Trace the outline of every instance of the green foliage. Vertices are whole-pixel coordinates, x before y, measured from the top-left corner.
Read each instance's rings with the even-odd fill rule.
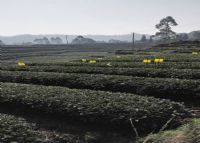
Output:
[[[200,95],[200,81],[196,80],[185,80],[181,79],[163,78],[152,78],[136,77],[126,76],[110,75],[106,75],[98,74],[100,75],[92,74],[60,73],[36,72],[32,72],[16,71],[12,72],[8,71],[0,71],[0,75],[1,81],[6,82],[14,82],[32,84],[48,85],[59,86],[63,86],[71,88],[87,89],[100,90],[119,92],[136,93],[136,94],[153,96],[163,98],[169,98],[174,100],[189,101],[196,99],[199,99]]]
[[[177,69],[169,68],[171,69],[163,68],[130,68],[102,67],[82,66],[36,66],[19,67],[17,66],[2,66],[1,68],[0,66],[0,70],[15,71],[24,71],[43,72],[48,72],[67,73],[79,73],[96,74],[115,75],[135,76],[136,77],[151,77],[170,78],[189,79],[200,79],[200,70],[192,69]]]
[[[156,28],[159,29],[159,32],[156,33],[156,36],[158,36],[164,39],[164,40],[168,40],[174,36],[176,34],[173,30],[172,32],[171,26],[176,26],[178,25],[173,17],[169,16],[167,17],[162,19],[159,24],[156,25]]]
[[[75,136],[67,134],[59,135],[51,132],[41,131],[36,128],[35,124],[28,123],[25,119],[21,118],[17,118],[17,117],[5,114],[0,114],[0,142],[5,143],[67,143],[65,142],[72,143],[79,143],[78,139]]]
[[[83,90],[71,89],[59,87],[29,85],[10,83],[1,83],[2,91],[0,98],[0,103],[12,105],[17,107],[21,106],[25,110],[33,110],[38,113],[44,113],[57,116],[67,117],[67,119],[72,119],[76,121],[84,122],[86,124],[95,123],[95,125],[99,125],[103,124],[112,127],[123,129],[125,128],[126,130],[131,128],[129,119],[133,120],[134,124],[139,131],[150,131],[161,128],[163,124],[173,116],[178,118],[180,117],[184,118],[190,115],[182,104],[177,103],[166,100],[157,99],[150,97],[144,97],[132,94],[114,93],[99,91]],[[173,120],[173,124],[176,124],[180,121],[176,120]]]
[[[112,67],[121,68],[165,68],[170,69],[168,68],[177,69],[200,69],[200,63],[198,62],[165,62],[161,64],[150,63],[148,64],[142,62],[143,60],[139,62],[112,62],[110,63]],[[97,62],[96,64],[82,63],[76,62],[66,63],[62,62],[64,63],[29,63],[28,66],[63,66],[67,67],[70,66],[74,66],[97,67],[108,67],[108,62]]]

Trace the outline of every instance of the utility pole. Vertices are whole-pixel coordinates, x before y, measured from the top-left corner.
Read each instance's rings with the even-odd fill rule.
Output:
[[[66,40],[68,46],[68,36],[66,34]]]
[[[135,33],[133,31],[132,42],[132,49],[134,52],[135,46]]]

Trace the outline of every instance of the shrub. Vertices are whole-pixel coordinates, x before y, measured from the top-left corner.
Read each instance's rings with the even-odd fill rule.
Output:
[[[153,63],[148,63],[150,64],[142,63],[141,61],[139,62],[113,62],[111,63],[112,67],[125,68],[165,68],[170,69],[168,68],[179,69],[200,69],[200,63],[198,62],[167,62],[159,64]],[[84,63],[76,62],[69,62],[67,63],[30,63],[27,65],[32,66],[68,66],[83,66],[100,67],[110,67],[106,64],[108,64],[108,62],[99,62],[95,64]]]
[[[9,143],[13,142],[20,143],[59,143],[63,142],[74,143],[78,143],[80,142],[76,139],[76,136],[71,135],[67,134],[58,136],[59,135],[52,132],[36,130],[36,126],[34,124],[28,123],[25,119],[5,114],[0,114],[0,142],[5,143]]]
[[[26,72],[22,71],[18,72],[0,71],[0,75],[1,81],[6,82],[16,82],[21,83],[46,85],[61,86],[72,88],[86,89],[101,90],[117,92],[121,92],[134,93],[142,95],[146,95],[158,97],[163,98],[167,98],[180,101],[191,101],[195,99],[199,99],[200,95],[200,81],[196,80],[170,79],[172,78],[151,78],[135,77],[127,76],[107,75],[97,74],[99,75],[91,74],[87,74],[65,73],[59,73],[37,72]]]
[[[2,89],[2,93],[0,97],[0,103],[3,104],[14,105],[17,107],[24,107],[20,109],[35,111],[35,112],[39,113],[44,113],[53,115],[58,116],[65,117],[74,121],[84,122],[86,124],[95,124],[96,126],[105,125],[108,127],[114,127],[118,129],[126,129],[126,130],[131,128],[129,119],[132,119],[134,124],[139,131],[150,131],[155,129],[159,129],[165,122],[174,116],[173,125],[179,123],[178,117],[186,118],[189,114],[182,104],[169,101],[170,100],[157,99],[150,97],[144,97],[132,94],[114,93],[99,91],[83,90],[71,89],[59,87],[45,86],[29,85],[10,83],[1,83]]]
[[[67,66],[69,67],[61,66],[32,66],[21,68],[22,67],[10,66],[4,66],[0,67],[1,70],[16,71],[25,71],[44,72],[49,72],[68,73],[80,73],[95,74],[122,75],[130,76],[143,77],[152,77],[171,78],[190,79],[200,79],[200,70],[192,69],[165,69],[157,68],[159,69],[151,68],[120,68],[108,67],[104,67],[78,66]]]

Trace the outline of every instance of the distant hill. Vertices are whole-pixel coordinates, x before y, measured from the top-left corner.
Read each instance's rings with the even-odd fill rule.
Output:
[[[6,44],[18,44],[34,42],[35,39],[43,39],[45,37],[49,39],[51,41],[52,38],[55,37],[60,38],[62,42],[63,43],[67,43],[66,39],[66,35],[57,34],[43,35],[32,35],[26,34],[28,35],[24,35],[8,36],[0,36],[0,40],[1,40]],[[128,34],[124,35],[81,35],[85,38],[89,38],[94,40],[99,43],[109,42],[109,40],[113,39],[121,41],[126,41],[131,42],[132,40],[132,34]],[[67,38],[70,44],[78,35],[67,35]],[[142,36],[142,34],[135,34],[135,40],[140,40]],[[150,36],[150,35],[146,35],[148,39]]]
[[[66,35],[62,34],[56,34],[38,35],[31,35],[27,34],[25,35],[7,36],[0,36],[0,40],[3,41],[4,44],[21,44],[26,43],[30,44],[35,42],[33,41],[36,39],[42,39],[45,37],[49,40],[51,44],[63,44],[67,43],[66,39]],[[131,42],[132,40],[132,34],[126,34],[122,35],[81,35],[85,38],[87,38],[92,39],[98,43],[111,42],[111,43],[116,42]],[[181,39],[186,39],[188,36],[189,40],[200,40],[200,31],[192,31],[194,32],[186,33],[179,33]],[[79,35],[67,35],[68,42],[70,43]],[[138,34],[136,33],[135,35],[135,39],[136,41],[141,40],[143,34]],[[149,39],[150,37],[150,35],[146,34],[146,38]],[[44,42],[44,40],[42,41],[39,40],[39,44],[40,42]]]
[[[189,39],[194,40],[200,40],[200,30],[198,31],[194,31],[188,34],[189,38]]]

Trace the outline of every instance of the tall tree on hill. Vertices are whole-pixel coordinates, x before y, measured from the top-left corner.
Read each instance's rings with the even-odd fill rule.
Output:
[[[162,19],[159,24],[156,25],[156,28],[160,31],[156,33],[156,36],[164,40],[168,40],[167,41],[176,36],[176,34],[174,31],[173,32],[171,27],[174,26],[177,26],[178,25],[174,18],[170,16],[166,16],[168,17]]]
[[[146,42],[147,40],[146,36],[144,35],[142,35],[142,37],[140,41],[142,42]]]

